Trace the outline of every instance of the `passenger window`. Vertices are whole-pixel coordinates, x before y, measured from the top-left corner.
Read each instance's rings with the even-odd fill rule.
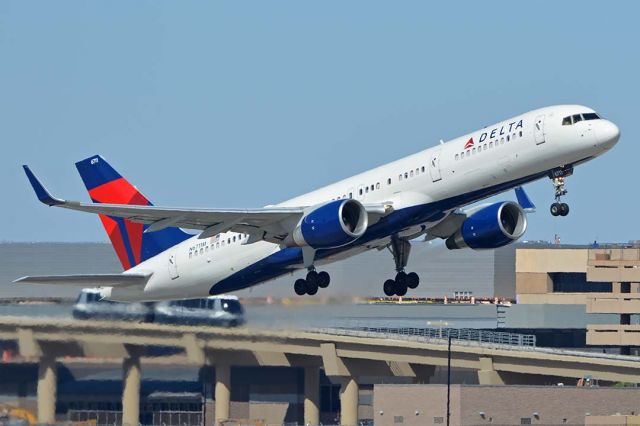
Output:
[[[200,248],[200,254],[203,254],[204,252],[203,248]]]
[[[489,146],[489,148],[493,148],[493,141],[490,141]]]
[[[372,183],[371,187],[371,191],[375,190],[374,189],[374,185]]]
[[[465,153],[463,151],[461,154],[461,158],[464,158],[465,157]]]
[[[352,192],[349,193],[349,197],[351,200],[352,196]]]
[[[189,256],[190,260],[192,258],[192,254],[190,251]]]
[[[398,181],[402,181],[402,174],[400,174],[398,179],[400,180]]]
[[[522,137],[523,136],[523,132],[521,131],[519,131],[519,137]]]
[[[407,177],[409,177],[407,172],[404,173],[404,178],[407,179],[409,178]]]
[[[225,247],[225,241],[223,240],[221,244],[222,244],[222,247]]]
[[[567,125],[571,125],[572,124],[570,115],[568,116],[563,118],[562,123],[563,126]]]
[[[512,135],[512,139],[515,139],[516,137],[516,133],[513,133]]]
[[[208,252],[209,250],[209,246],[206,246],[205,248],[205,252]]]
[[[500,144],[504,144],[504,138],[503,136],[500,140]]]
[[[455,160],[458,161],[459,159],[459,154],[455,154]]]
[[[487,150],[487,145],[486,142],[483,146],[483,150]]]
[[[472,151],[468,150],[466,152],[467,157],[470,156],[471,152]]]
[[[376,183],[376,189],[380,189],[380,183]]]
[[[365,189],[365,193],[368,193],[369,192],[369,188],[368,185]]]
[[[424,174],[425,170],[425,166],[422,166],[421,169],[421,170]]]
[[[227,244],[231,244],[231,240],[229,237],[227,240]]]
[[[574,124],[580,121],[582,121],[582,117],[581,114],[576,114],[572,116],[573,122]]]
[[[216,243],[216,248],[219,248],[220,247],[220,243],[218,243],[220,242]]]
[[[508,134],[506,137],[506,141],[509,142],[510,141],[510,137]]]
[[[235,244],[236,241],[236,236],[233,236],[233,239],[232,239]]]
[[[414,173],[412,169],[410,172],[410,177],[413,177],[414,175]]]
[[[391,186],[391,178],[388,178],[387,182],[389,186],[390,184]]]
[[[416,172],[415,170],[416,173],[416,177],[419,173],[419,168],[416,168]]]
[[[475,146],[472,150],[472,154],[475,154],[476,153],[476,149]]]

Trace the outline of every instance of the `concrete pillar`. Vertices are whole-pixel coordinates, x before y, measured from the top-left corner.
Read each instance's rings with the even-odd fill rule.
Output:
[[[215,365],[216,380],[215,385],[215,425],[217,426],[230,417],[230,400],[231,378],[231,369],[229,365],[223,363]]]
[[[305,367],[304,372],[304,424],[307,426],[315,426],[320,424],[319,395],[320,380],[319,379],[319,367]]]
[[[140,358],[136,356],[123,359],[123,382],[122,405],[123,412],[122,417],[122,425],[135,426],[139,425],[140,409],[140,383],[141,379]]]
[[[479,384],[484,385],[505,385],[504,381],[498,372],[494,370],[492,358],[488,357],[483,357],[479,359],[480,363],[480,368],[478,371],[478,376]]]
[[[46,424],[55,422],[55,414],[57,391],[57,370],[55,357],[44,357],[39,360],[38,372],[37,395],[37,401],[38,423]]]
[[[340,417],[340,422],[341,426],[356,426],[358,423],[359,387],[354,377],[350,377],[345,379],[342,383],[340,391],[341,410]]]

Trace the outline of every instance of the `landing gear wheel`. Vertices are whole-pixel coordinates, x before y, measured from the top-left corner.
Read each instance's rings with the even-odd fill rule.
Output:
[[[317,285],[319,280],[319,274],[314,270],[312,270],[307,273],[306,280],[307,282],[311,282]]]
[[[560,216],[567,216],[569,213],[569,205],[565,203],[560,203],[559,208],[559,212]]]
[[[552,203],[550,207],[550,212],[552,216],[559,216],[561,207],[560,208],[560,203]]]
[[[401,271],[397,273],[395,279],[396,283],[402,286],[407,286],[407,275],[405,272]]]
[[[318,277],[318,286],[321,288],[326,288],[330,283],[330,275],[326,272],[324,271],[317,273]]]
[[[307,280],[306,283],[306,293],[309,295],[315,295],[318,291],[318,285],[317,280],[315,281],[311,281]]]
[[[391,297],[395,295],[395,289],[396,291],[395,285],[395,281],[389,279],[385,281],[383,286],[383,290],[386,296]]]
[[[413,289],[417,288],[419,284],[419,277],[417,273],[413,272],[406,274],[406,283],[408,288]]]
[[[294,290],[297,295],[301,296],[305,295],[307,291],[306,288],[306,281],[303,279],[299,279],[295,281],[294,286]]]
[[[395,282],[395,292],[397,296],[405,296],[407,293],[407,287],[406,283]]]

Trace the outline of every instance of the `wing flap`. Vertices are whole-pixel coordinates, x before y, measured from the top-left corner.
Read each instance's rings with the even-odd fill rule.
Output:
[[[60,285],[85,288],[86,287],[126,287],[145,284],[151,276],[151,274],[76,274],[74,275],[60,275],[38,276],[28,276],[22,277],[14,281],[13,283],[30,284]]]

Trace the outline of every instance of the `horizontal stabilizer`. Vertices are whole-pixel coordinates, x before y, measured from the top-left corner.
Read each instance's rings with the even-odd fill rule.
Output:
[[[40,276],[25,276],[14,281],[14,283],[42,284],[51,285],[59,285],[77,287],[125,287],[145,284],[151,276],[151,274],[88,274],[84,275],[62,275]]]

